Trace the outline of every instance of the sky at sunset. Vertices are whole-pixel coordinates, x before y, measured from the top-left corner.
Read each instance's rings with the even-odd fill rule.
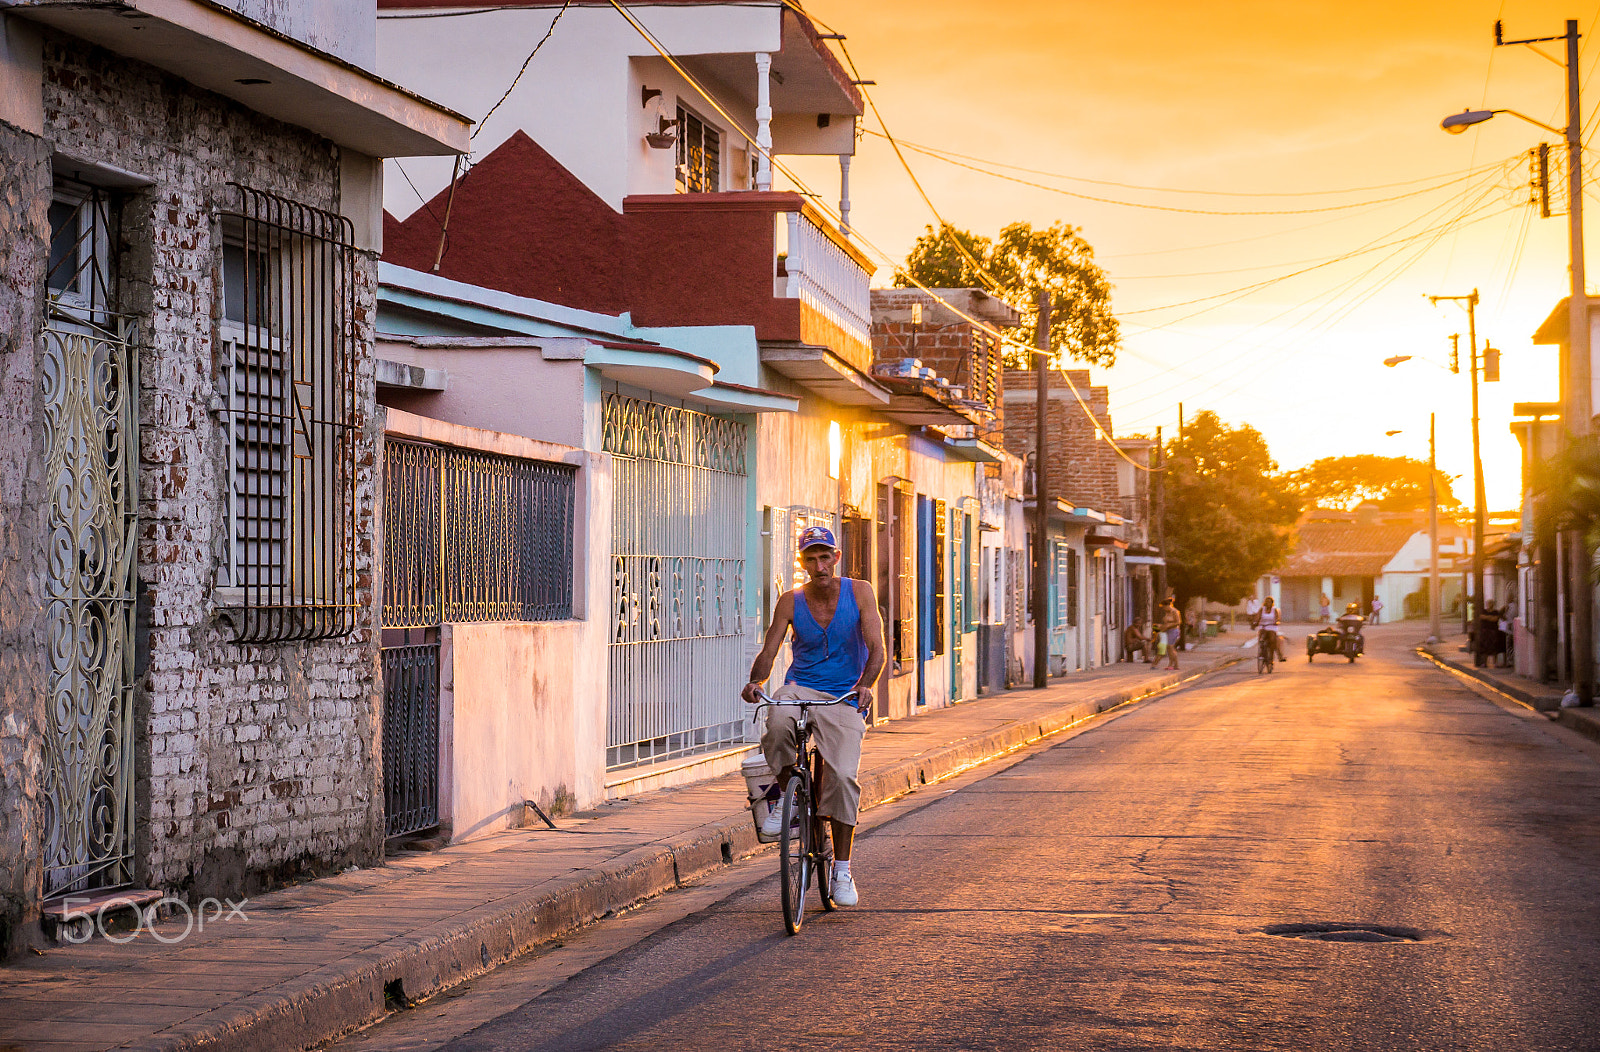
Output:
[[[1423,298],[1479,290],[1478,335],[1504,350],[1504,382],[1482,386],[1484,457],[1490,506],[1498,510],[1518,504],[1519,448],[1507,429],[1512,401],[1556,399],[1555,349],[1533,346],[1530,335],[1564,295],[1568,279],[1564,191],[1546,220],[1528,205],[1528,149],[1559,138],[1507,115],[1455,137],[1439,131],[1440,118],[1467,107],[1513,108],[1554,126],[1564,125],[1564,72],[1525,47],[1493,47],[1492,23],[1503,17],[1508,39],[1559,34],[1572,16],[1587,34],[1600,12],[1528,1],[1221,3],[1139,0],[1118,4],[1024,0],[982,4],[949,0],[810,0],[808,11],[840,33],[892,132],[902,140],[980,159],[964,162],[1082,196],[1029,187],[913,151],[906,156],[937,207],[954,224],[989,236],[1010,220],[1078,225],[1113,282],[1126,345],[1115,368],[1094,370],[1095,383],[1108,384],[1118,434],[1176,427],[1180,399],[1187,415],[1206,408],[1259,427],[1286,469],[1326,455],[1366,452],[1427,457],[1427,413],[1438,411],[1440,462],[1470,501],[1469,391],[1466,376],[1445,372],[1450,333],[1468,331],[1464,310]],[[866,238],[898,258],[932,218],[884,140],[868,134],[852,170],[853,223]],[[837,165],[812,158],[795,167],[824,196],[837,193]],[[1600,56],[1586,38],[1581,67],[1587,84]],[[1417,358],[1392,369],[1381,360],[1398,353]],[[1600,103],[1600,79],[1585,96]]]

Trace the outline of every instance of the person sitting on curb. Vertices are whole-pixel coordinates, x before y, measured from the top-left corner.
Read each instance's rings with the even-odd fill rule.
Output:
[[[1151,663],[1150,648],[1151,638],[1145,633],[1143,618],[1134,620],[1123,632],[1123,660],[1130,663],[1134,662],[1136,653],[1144,663]]]

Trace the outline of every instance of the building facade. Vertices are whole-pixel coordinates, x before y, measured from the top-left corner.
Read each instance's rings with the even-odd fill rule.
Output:
[[[373,534],[377,427],[372,417],[372,346],[383,156],[461,151],[467,145],[465,119],[406,92],[295,35],[321,18],[312,4],[276,4],[244,16],[213,4],[177,3],[153,12],[107,4],[13,6],[0,15],[0,152],[7,205],[0,234],[8,278],[0,290],[0,354],[5,366],[3,502],[0,845],[5,943],[17,946],[60,898],[138,884],[180,895],[244,894],[283,879],[377,859],[382,852]],[[344,47],[373,42],[367,24]]]

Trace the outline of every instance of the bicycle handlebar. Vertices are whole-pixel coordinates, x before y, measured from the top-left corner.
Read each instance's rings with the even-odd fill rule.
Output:
[[[759,688],[755,693],[764,701],[757,708],[768,706],[790,705],[810,707],[830,706],[847,703],[847,699],[854,699],[859,697],[859,689],[853,689],[830,700],[774,699]]]

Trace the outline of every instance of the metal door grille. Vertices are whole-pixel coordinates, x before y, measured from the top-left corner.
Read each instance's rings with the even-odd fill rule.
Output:
[[[610,393],[604,398],[604,448],[614,455],[613,578],[606,764],[614,769],[747,741],[748,709],[737,695],[745,676],[743,641],[746,506],[746,427],[735,421]]]
[[[128,883],[132,878],[132,704],[136,513],[136,383],[131,323],[119,321],[114,329],[45,326],[42,376],[46,475],[49,500],[48,572],[45,585],[49,672],[45,742],[45,896]]]
[[[48,215],[51,226],[41,373],[45,482],[48,505],[47,571],[43,583],[48,672],[42,770],[44,896],[129,884],[133,877],[133,791],[132,720],[137,522],[137,362],[135,321],[112,313],[117,301],[115,248],[120,239],[120,208],[104,191],[58,179]]]
[[[439,643],[386,648],[382,652],[384,687],[383,763],[386,836],[397,836],[426,829],[438,825],[439,711]]]

